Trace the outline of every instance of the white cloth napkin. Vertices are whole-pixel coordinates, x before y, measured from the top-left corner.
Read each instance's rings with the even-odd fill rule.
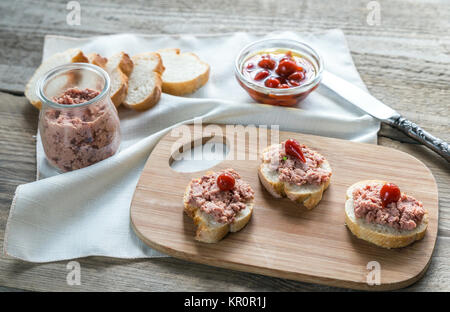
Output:
[[[46,162],[39,137],[37,144],[37,163],[39,181],[18,186],[11,208],[5,234],[4,253],[10,256],[33,262],[47,262],[96,255],[125,258],[153,257],[162,255],[143,244],[134,233],[130,225],[129,209],[134,190],[145,162],[156,143],[170,128],[183,123],[191,123],[195,117],[202,117],[205,123],[280,125],[280,130],[303,132],[363,142],[376,143],[379,122],[355,108],[322,86],[314,92],[297,108],[286,108],[255,104],[238,84],[234,77],[233,68],[234,59],[241,48],[249,42],[266,37],[291,38],[305,41],[320,51],[325,61],[326,69],[366,90],[353,64],[343,33],[338,29],[318,34],[302,34],[289,32],[255,35],[241,33],[206,36],[180,35],[173,36],[163,35],[154,36],[125,34],[80,39],[63,37],[47,36],[44,45],[44,59],[52,54],[73,47],[80,47],[85,53],[96,52],[107,56],[123,50],[131,54],[178,46],[183,51],[194,52],[211,65],[210,81],[202,89],[187,97],[177,97],[164,94],[157,106],[145,112],[139,113],[124,109],[119,110],[121,122],[122,140],[120,152],[108,159],[86,168],[63,174],[57,174]]]

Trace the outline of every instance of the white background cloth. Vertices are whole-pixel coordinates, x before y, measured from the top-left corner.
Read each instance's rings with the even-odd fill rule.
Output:
[[[371,143],[375,143],[380,123],[356,108],[322,86],[314,92],[297,108],[286,108],[255,104],[234,78],[234,60],[242,46],[257,39],[273,37],[303,40],[318,50],[323,56],[326,69],[364,89],[364,85],[354,66],[343,33],[339,30],[332,30],[318,34],[303,34],[288,32],[268,34],[264,36],[241,33],[206,36],[180,35],[172,36],[155,36],[124,34],[80,39],[52,36],[46,36],[44,47],[44,59],[54,53],[75,47],[81,48],[85,53],[96,52],[106,56],[122,51],[132,54],[165,48],[176,47],[184,51],[194,52],[211,65],[210,81],[201,89],[188,97],[177,97],[163,94],[158,104],[152,109],[139,113],[125,109],[119,109],[122,134],[122,142],[119,154],[89,167],[64,174],[58,174],[47,164],[38,135],[37,149],[38,181],[18,186],[12,205],[5,234],[4,251],[7,255],[33,262],[47,262],[96,255],[125,258],[153,257],[161,254],[144,245],[137,237],[130,226],[129,213],[130,203],[142,169],[154,145],[171,127],[184,123],[190,123],[196,117],[202,117],[205,123],[279,125],[280,129]]]

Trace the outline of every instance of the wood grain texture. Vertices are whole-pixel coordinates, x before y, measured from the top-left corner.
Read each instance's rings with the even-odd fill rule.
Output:
[[[186,260],[232,269],[278,277],[342,287],[371,290],[387,290],[405,287],[416,281],[421,277],[429,263],[434,247],[437,233],[438,209],[437,185],[430,171],[418,160],[405,153],[381,146],[288,132],[280,132],[279,142],[294,138],[325,156],[333,169],[332,180],[321,201],[313,210],[308,211],[287,199],[276,199],[265,190],[257,175],[261,154],[257,154],[259,139],[250,140],[244,136],[228,137],[224,126],[220,126],[222,134],[213,136],[210,141],[227,141],[230,158],[209,169],[216,172],[228,168],[234,168],[255,192],[254,212],[250,222],[241,232],[230,234],[218,243],[208,244],[195,241],[195,225],[183,212],[183,193],[191,179],[201,177],[207,170],[191,173],[182,173],[171,169],[169,163],[173,156],[171,148],[182,146],[189,149],[192,142],[201,142],[206,128],[190,126],[191,136],[186,136],[184,132],[171,132],[161,139],[152,152],[144,168],[131,204],[131,220],[136,233],[148,245],[167,254]],[[395,183],[401,187],[402,191],[422,201],[429,214],[428,230],[424,239],[406,248],[394,250],[380,248],[352,236],[344,225],[345,194],[348,187],[356,182],[370,179],[383,180]],[[371,261],[379,261],[382,270],[381,285],[375,287],[367,285],[367,264]],[[245,149],[245,160],[237,160],[237,147]],[[389,155],[390,163],[386,171],[385,155]],[[165,181],[171,181],[164,188],[160,185]],[[419,175],[421,184],[414,182]]]
[[[332,28],[341,28],[345,33],[356,67],[372,94],[433,134],[449,141],[450,76],[450,3],[446,0],[425,1],[417,0],[379,0],[381,7],[381,25],[371,27],[366,21],[368,0],[322,1],[304,0],[268,1],[209,1],[169,0],[148,2],[105,0],[98,4],[81,0],[82,17],[80,26],[69,26],[66,22],[66,1],[11,1],[0,1],[0,73],[0,90],[22,95],[25,83],[41,61],[43,41],[46,34],[59,34],[79,37],[124,32],[153,34],[168,33],[218,33],[238,31],[264,32],[294,28],[299,31],[319,31]],[[65,262],[36,265],[5,258],[0,258],[0,285],[19,289],[52,291],[135,290],[159,291],[198,290],[274,291],[343,290],[333,288],[200,265],[174,259],[126,260],[92,257],[79,260],[82,270],[82,286],[68,286],[65,280],[67,272]],[[18,184],[35,180],[35,142],[33,137],[36,132],[37,112],[23,98],[0,93],[0,244],[14,191]],[[406,289],[414,291],[438,290],[450,292],[450,187],[450,168],[445,161],[422,146],[412,143],[399,132],[383,125],[378,143],[404,151],[424,162],[431,170],[438,183],[440,212],[438,238],[431,264],[424,278]]]
[[[381,25],[371,27],[366,21],[368,0],[322,1],[302,1],[290,0],[283,3],[269,0],[224,2],[219,0],[197,2],[182,0],[151,1],[147,3],[129,1],[125,7],[120,0],[108,0],[97,3],[81,2],[81,26],[71,26],[66,23],[66,0],[40,2],[35,0],[0,1],[0,71],[9,75],[0,75],[0,90],[21,94],[27,81],[41,61],[43,40],[46,34],[57,34],[77,37],[126,32],[150,34],[205,33],[219,33],[239,31],[264,32],[275,30],[321,31],[332,28],[340,28],[345,32],[355,64],[372,94],[438,137],[450,141],[450,135],[444,112],[449,111],[450,101],[449,85],[450,77],[450,5],[446,0],[425,2],[418,0],[380,0],[381,12]]]

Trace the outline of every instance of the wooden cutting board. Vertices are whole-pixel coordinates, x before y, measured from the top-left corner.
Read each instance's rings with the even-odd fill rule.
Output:
[[[131,221],[137,235],[149,246],[173,257],[220,267],[301,281],[349,288],[375,290],[389,290],[405,287],[417,281],[425,272],[430,262],[436,239],[438,226],[438,194],[436,182],[429,169],[417,159],[405,153],[386,147],[289,132],[279,132],[280,142],[289,138],[294,138],[319,152],[328,159],[333,169],[332,181],[319,205],[310,211],[296,205],[288,199],[276,199],[270,196],[260,183],[257,174],[258,160],[237,160],[225,160],[208,170],[216,171],[231,167],[238,171],[255,191],[255,206],[252,218],[246,227],[239,232],[230,234],[217,244],[205,244],[194,240],[195,228],[191,219],[183,213],[183,193],[190,180],[203,175],[207,170],[191,173],[176,172],[170,166],[173,160],[171,150],[175,142],[191,146],[191,139],[167,134],[157,145],[149,157],[137,186],[131,206]],[[405,248],[389,250],[378,247],[353,236],[344,224],[345,189],[353,183],[364,179],[378,179],[390,181],[399,185],[402,191],[422,201],[429,214],[429,226],[424,239]],[[213,140],[225,141],[233,154],[238,146],[246,146],[246,152],[257,150],[242,137],[234,137],[235,144],[228,144],[234,139],[217,136]],[[368,286],[367,276],[374,267],[366,268],[371,260],[380,263],[380,285]],[[189,126],[192,136],[202,138],[202,127]],[[208,136],[201,139],[204,144]]]

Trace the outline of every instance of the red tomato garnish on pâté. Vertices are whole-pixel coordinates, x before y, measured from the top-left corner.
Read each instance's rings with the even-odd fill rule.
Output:
[[[224,191],[228,191],[234,188],[235,184],[235,178],[229,174],[223,173],[217,177],[217,184],[220,190]]]
[[[383,206],[385,207],[389,204],[393,202],[397,202],[400,198],[401,196],[401,192],[398,186],[392,183],[388,183],[384,185],[383,186],[380,191],[380,195],[382,202]]]
[[[294,139],[288,139],[285,143],[285,150],[286,154],[291,156],[295,158],[300,160],[301,162],[306,163],[306,160],[302,151],[300,144]]]

